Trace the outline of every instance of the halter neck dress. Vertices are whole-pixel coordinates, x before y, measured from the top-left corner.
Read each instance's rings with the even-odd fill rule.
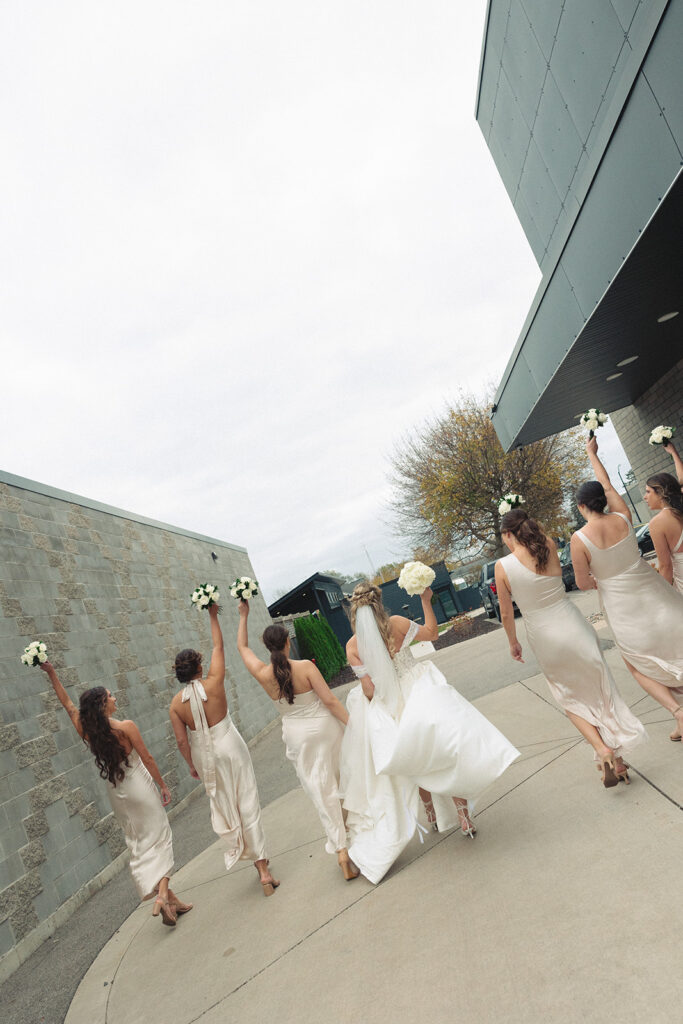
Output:
[[[622,699],[602,654],[596,632],[567,595],[561,576],[540,575],[525,565],[511,552],[501,560],[514,598],[523,616],[528,642],[546,678],[551,694],[559,706],[595,726],[605,744],[619,755],[630,750],[647,738],[645,728]]]
[[[235,727],[228,712],[221,721],[209,727],[203,705],[207,698],[201,679],[196,679],[182,689],[182,702],[189,701],[196,729],[188,729],[192,760],[209,797],[213,830],[222,840],[227,871],[240,859],[253,861],[267,859],[265,839],[261,822],[261,811],[255,774],[247,745]]]
[[[627,517],[620,513],[607,513],[618,516],[626,522],[629,530],[623,539],[605,549],[598,548],[580,529],[576,534],[590,551],[590,571],[596,580],[603,613],[612,631],[617,645],[625,661],[646,676],[662,683],[678,693],[683,695],[683,595],[670,585],[641,557],[633,528]]]
[[[124,832],[125,842],[130,854],[129,869],[140,898],[144,900],[152,897],[161,879],[172,874],[174,863],[171,829],[156,786],[149,772],[136,751],[132,750],[128,756],[129,766],[123,765],[125,773],[124,779],[115,785],[107,782],[108,795],[114,816]]]
[[[342,725],[324,705],[313,690],[295,695],[293,705],[282,699],[275,702],[282,719],[282,735],[285,745],[287,758],[293,763],[301,786],[315,807],[326,835],[326,851],[332,855],[348,845],[339,789],[339,763],[341,746],[344,730]]]

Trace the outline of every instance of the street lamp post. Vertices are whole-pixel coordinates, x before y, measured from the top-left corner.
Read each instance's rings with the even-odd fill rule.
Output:
[[[639,520],[639,515],[632,499],[627,485],[622,476],[619,463],[617,467],[618,475],[624,489],[625,494],[633,509],[636,518],[636,522],[640,521]]]

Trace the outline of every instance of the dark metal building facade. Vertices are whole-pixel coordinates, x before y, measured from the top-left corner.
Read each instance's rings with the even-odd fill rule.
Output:
[[[543,278],[496,394],[493,418],[496,431],[507,450],[570,427],[589,404],[617,414],[612,417],[637,475],[651,471],[669,457],[647,447],[648,430],[662,421],[681,426],[679,397],[683,381],[683,175],[683,0],[491,0],[486,18],[476,117],[542,273]]]

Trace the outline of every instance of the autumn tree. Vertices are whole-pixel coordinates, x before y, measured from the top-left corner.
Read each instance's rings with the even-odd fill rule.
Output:
[[[430,551],[463,552],[476,547],[487,554],[498,555],[502,549],[498,503],[503,494],[511,491],[522,495],[527,509],[552,535],[562,531],[567,519],[568,505],[576,485],[587,474],[582,439],[575,431],[564,432],[505,454],[495,432],[490,416],[491,401],[463,394],[458,401],[434,421],[426,423],[403,438],[391,456],[393,499],[396,532],[407,541]]]

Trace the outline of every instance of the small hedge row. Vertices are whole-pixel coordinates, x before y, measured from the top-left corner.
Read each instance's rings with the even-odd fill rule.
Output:
[[[347,663],[346,655],[331,627],[324,617],[312,615],[294,619],[295,631],[300,654],[303,659],[314,660],[316,665],[328,683]]]

